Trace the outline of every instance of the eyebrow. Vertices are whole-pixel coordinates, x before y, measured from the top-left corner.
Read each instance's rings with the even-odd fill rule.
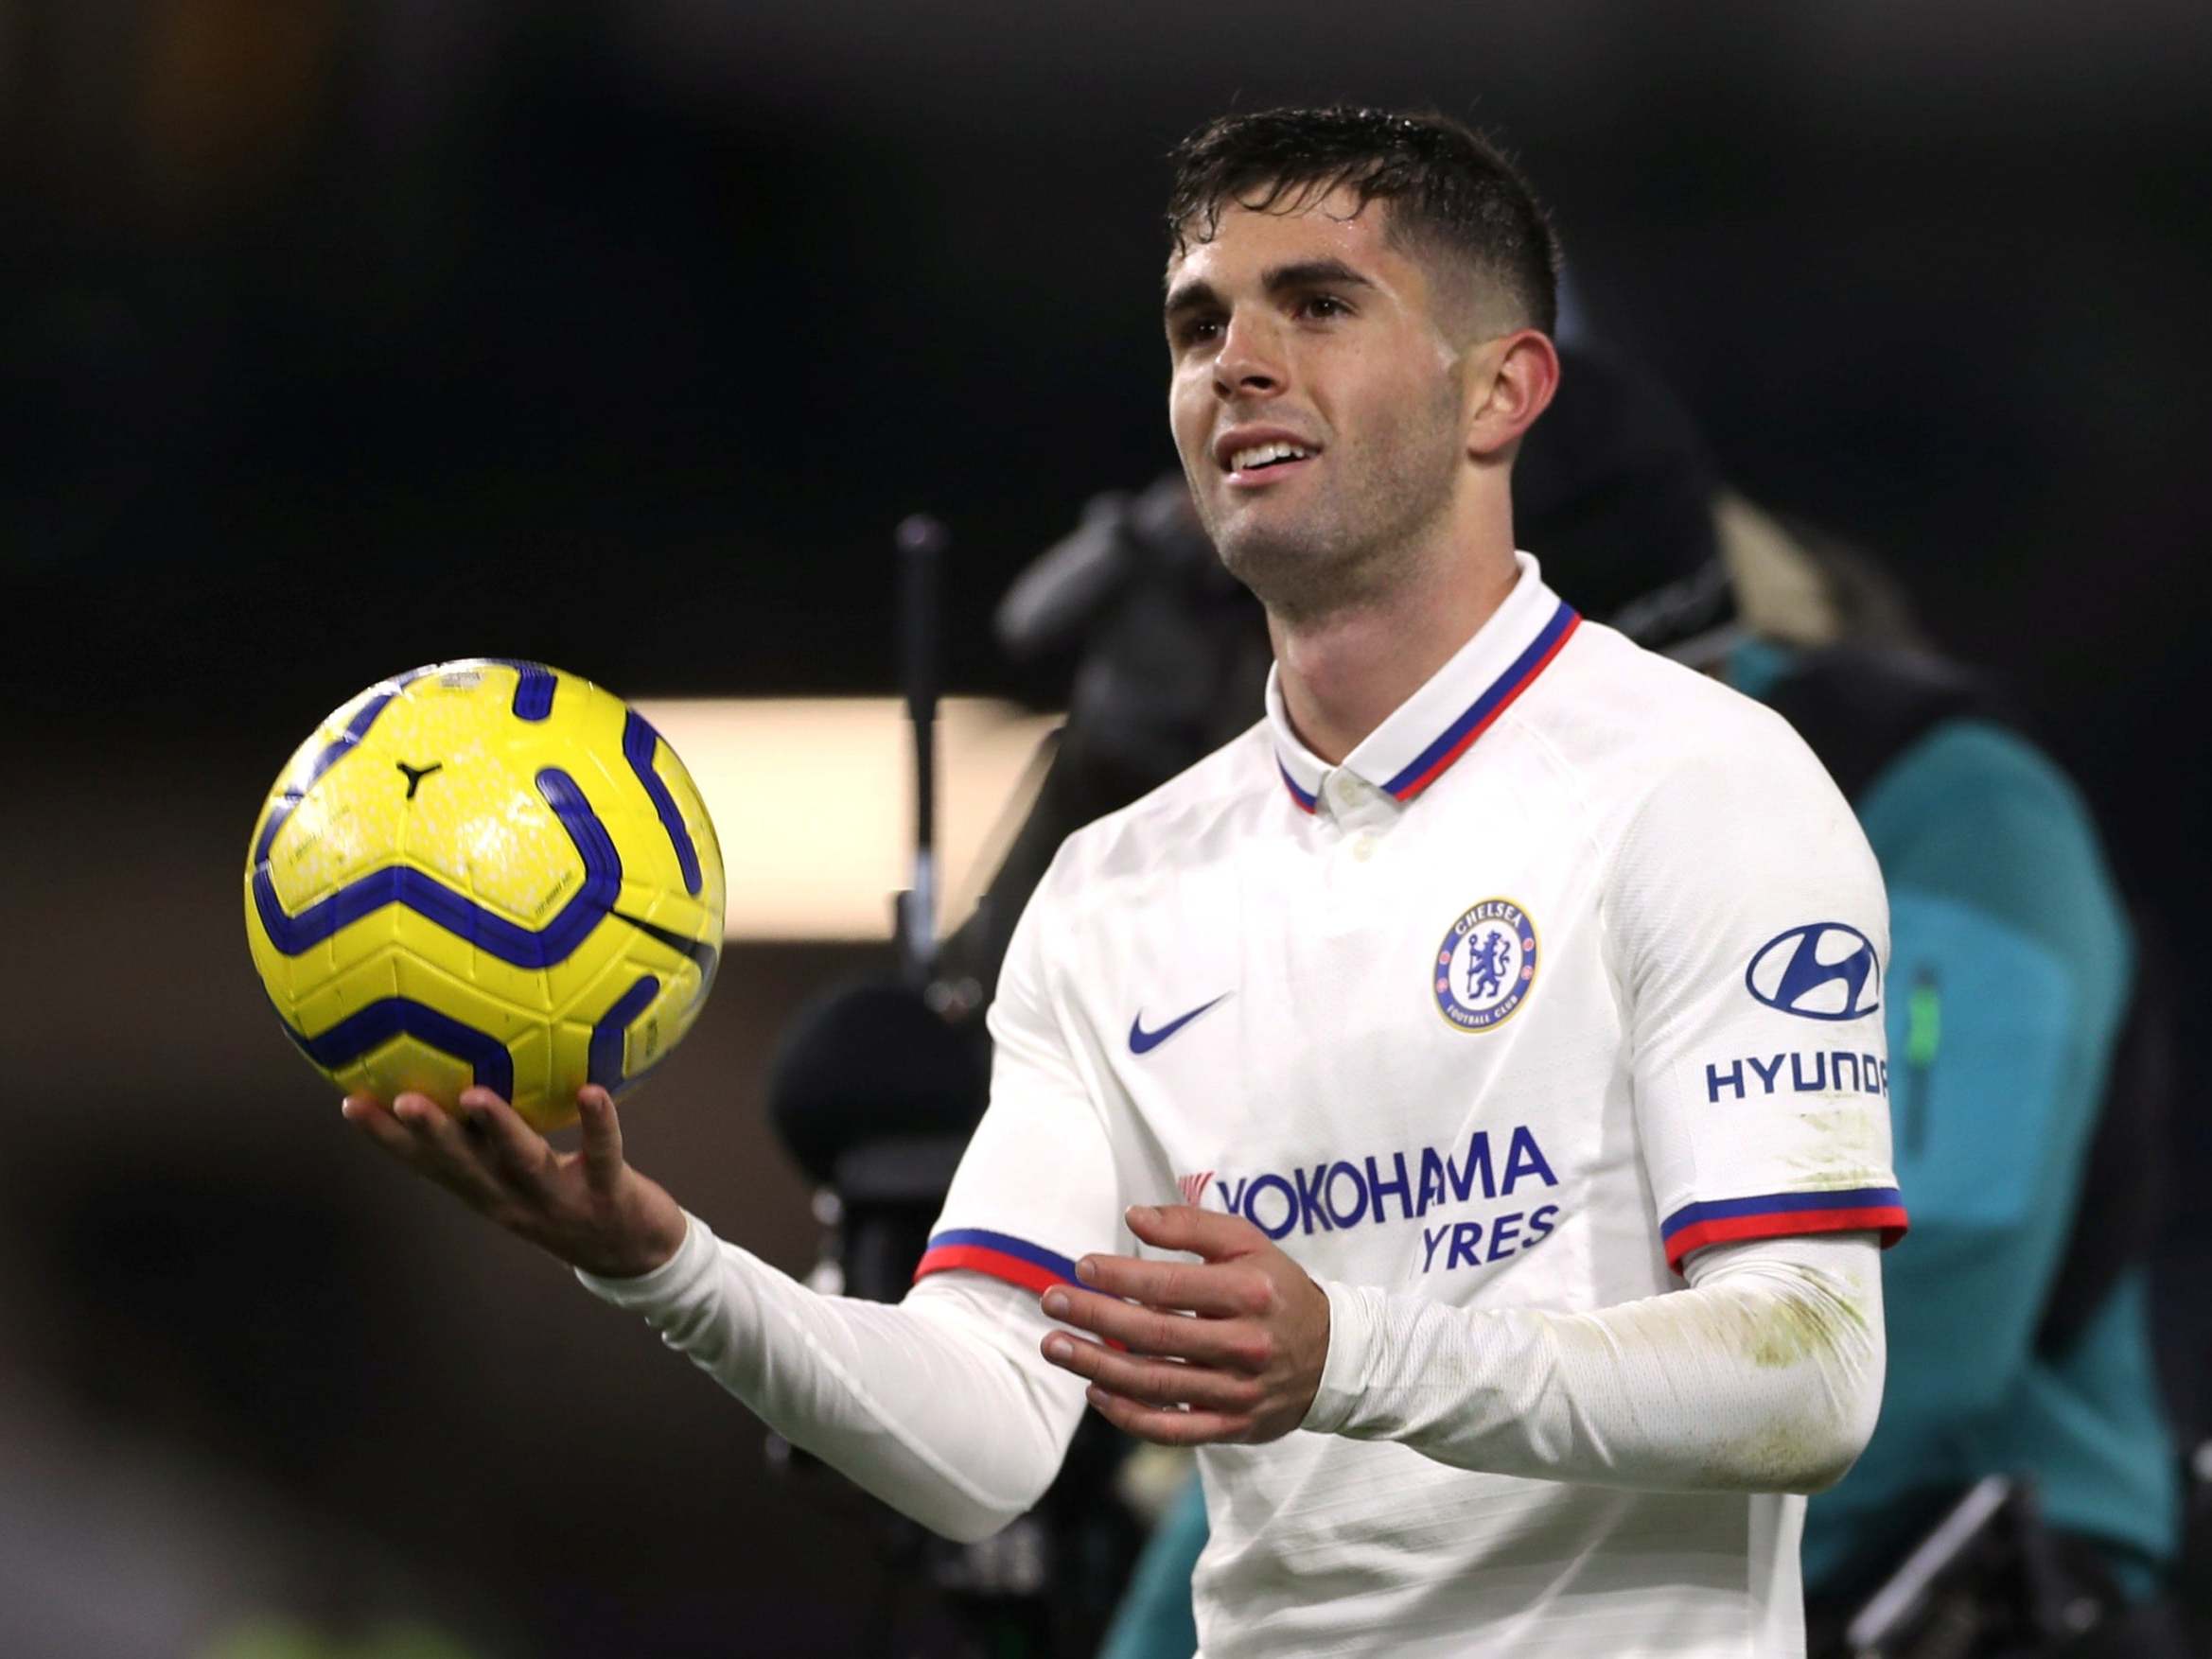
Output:
[[[1374,283],[1340,259],[1321,257],[1271,268],[1262,272],[1261,288],[1271,295],[1320,286],[1372,288]],[[1163,308],[1167,319],[1202,308],[1225,308],[1218,290],[1202,279],[1171,287]]]

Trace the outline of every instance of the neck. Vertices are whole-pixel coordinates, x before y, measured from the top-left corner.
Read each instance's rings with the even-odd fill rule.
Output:
[[[1436,672],[1499,609],[1519,580],[1509,533],[1494,547],[1475,548],[1409,571],[1407,581],[1336,611],[1293,621],[1271,614],[1270,628],[1286,711],[1301,741],[1321,760],[1335,766]]]

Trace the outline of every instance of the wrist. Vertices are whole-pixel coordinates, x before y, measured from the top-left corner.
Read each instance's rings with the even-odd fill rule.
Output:
[[[563,1239],[557,1236],[549,1245],[572,1266],[594,1277],[616,1281],[642,1278],[656,1271],[679,1253],[687,1235],[689,1215],[665,1189],[630,1172],[626,1191],[620,1191],[596,1210],[588,1227]]]
[[[1373,1344],[1383,1293],[1375,1288],[1317,1280],[1327,1300],[1327,1337],[1325,1361],[1313,1400],[1299,1426],[1315,1432],[1337,1433],[1347,1430],[1368,1384]]]
[[[625,1306],[650,1303],[679,1291],[712,1262],[715,1241],[707,1226],[677,1207],[673,1216],[674,1237],[671,1243],[658,1226],[635,1248],[603,1262],[571,1264],[580,1281],[601,1297]]]
[[[679,1254],[687,1236],[690,1222],[687,1214],[671,1200],[649,1216],[629,1248],[623,1251],[620,1270],[607,1273],[609,1277],[642,1278],[658,1270]]]

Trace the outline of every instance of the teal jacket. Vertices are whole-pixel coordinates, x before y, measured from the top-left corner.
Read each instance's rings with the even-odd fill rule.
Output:
[[[2131,984],[2133,952],[2126,918],[2084,803],[2048,759],[2006,727],[1961,718],[1938,725],[1888,762],[1857,804],[1889,891],[1892,952],[1886,994],[1895,1168],[1911,1215],[1911,1235],[1884,1258],[1888,1368],[1881,1422],[1852,1474],[1809,1505],[1802,1557],[1808,1594],[1851,1589],[1910,1545],[1929,1497],[1995,1471],[2031,1474],[2051,1524],[2101,1540],[2124,1585],[2139,1596],[2153,1588],[2179,1544],[2178,1472],[2154,1382],[2143,1274],[2123,1278],[2066,1353],[2038,1355],[2033,1338],[2079,1206],[2126,1205],[2131,1194],[2079,1192],[2080,1174]],[[1194,1479],[1151,1537],[1099,1659],[1187,1659],[1196,1648],[1188,1582],[1207,1533],[1202,1497]],[[1747,663],[1740,688],[1758,694],[1778,660]]]
[[[2142,1272],[2125,1277],[2065,1353],[2037,1354],[2034,1336],[2079,1209],[2094,1227],[2098,1207],[2129,1204],[2131,1193],[2080,1191],[2080,1175],[2133,979],[2133,942],[2091,819],[2072,785],[2041,753],[2004,727],[1962,719],[1939,725],[1886,767],[1856,805],[1889,890],[1892,949],[1887,993],[1894,1163],[1913,1223],[1910,1237],[1884,1259],[1889,1371],[1879,1426],[1851,1476],[1809,1505],[1802,1557],[1808,1593],[1851,1586],[1899,1552],[1893,1516],[1919,1512],[1913,1495],[1959,1489],[1988,1472],[2029,1473],[2050,1524],[2099,1539],[2131,1589],[2147,1591],[2178,1547],[2178,1470],[2157,1394]]]

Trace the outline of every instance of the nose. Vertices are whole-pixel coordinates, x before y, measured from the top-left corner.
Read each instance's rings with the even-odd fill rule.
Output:
[[[1223,401],[1242,396],[1271,394],[1282,391],[1287,379],[1278,333],[1266,321],[1242,310],[1231,316],[1212,366],[1216,393]]]

